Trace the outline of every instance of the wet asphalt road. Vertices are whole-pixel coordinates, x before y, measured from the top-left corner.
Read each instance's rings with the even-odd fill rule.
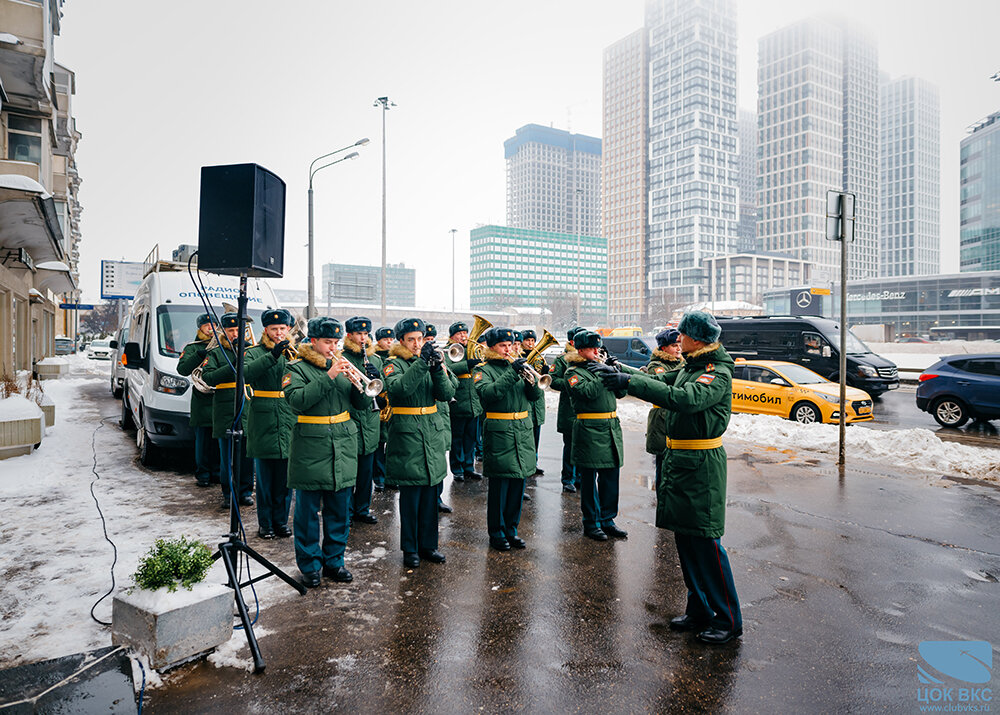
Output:
[[[920,428],[932,430],[940,439],[979,447],[1000,448],[1000,433],[997,426],[1000,422],[993,421],[987,422],[971,421],[961,428],[944,428],[937,423],[931,414],[917,408],[915,398],[916,385],[904,383],[898,390],[885,393],[874,402],[874,421],[866,423],[858,423],[867,427],[884,430]]]
[[[334,710],[405,712],[912,712],[916,706],[918,644],[925,640],[986,640],[1000,646],[1000,521],[1000,490],[987,486],[896,474],[891,469],[857,464],[841,475],[830,462],[786,451],[752,449],[728,442],[730,476],[726,545],[743,607],[745,634],[741,642],[712,648],[667,628],[668,619],[682,612],[685,594],[671,534],[653,527],[652,458],[644,454],[642,433],[628,431],[619,525],[629,531],[629,540],[597,544],[582,537],[578,497],[561,494],[557,475],[559,452],[553,419],[542,431],[544,477],[533,481],[519,532],[530,544],[525,552],[489,552],[485,530],[485,482],[447,483],[445,496],[456,512],[441,518],[441,545],[449,563],[410,570],[401,567],[394,491],[375,496],[380,524],[353,528],[347,558],[356,580],[350,585],[333,584],[265,606],[257,627],[268,670],[260,675],[198,662],[175,669],[167,685],[146,694],[148,712],[327,712]],[[251,544],[296,575],[291,542],[250,540]],[[165,472],[182,489],[194,489],[188,476]],[[384,541],[385,558],[370,557]]]

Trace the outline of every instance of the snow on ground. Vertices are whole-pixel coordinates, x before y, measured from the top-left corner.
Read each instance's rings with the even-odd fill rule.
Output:
[[[110,645],[110,629],[91,620],[90,608],[111,586],[112,547],[103,538],[102,524],[89,489],[95,478],[93,440],[96,445],[96,468],[101,477],[93,486],[107,521],[107,532],[118,547],[118,562],[114,570],[117,590],[128,588],[139,559],[157,538],[196,537],[215,547],[229,527],[226,516],[214,508],[218,493],[211,489],[211,510],[203,507],[207,490],[179,490],[176,476],[147,472],[137,465],[135,444],[118,427],[117,416],[100,419],[99,404],[109,411],[112,403],[96,403],[88,396],[95,390],[109,390],[109,363],[69,355],[71,376],[44,382],[44,390],[56,403],[56,425],[47,429],[41,445],[33,454],[0,461],[0,554],[0,668]],[[94,614],[103,621],[111,621],[111,595],[100,603]],[[274,578],[257,585],[258,594],[280,594]],[[209,573],[208,580],[219,584],[226,581],[220,560]],[[244,511],[244,517],[254,521],[252,509]],[[290,554],[286,568],[294,564]]]
[[[992,341],[973,341],[955,340],[953,341],[937,341],[929,343],[866,343],[871,350],[905,370],[925,370],[943,357],[958,354],[1000,353],[1000,344]]]

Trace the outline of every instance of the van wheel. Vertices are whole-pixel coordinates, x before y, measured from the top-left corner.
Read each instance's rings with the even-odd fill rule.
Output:
[[[127,397],[123,397],[119,425],[122,430],[128,432],[135,428],[134,422],[128,403]]]
[[[946,427],[959,428],[969,420],[970,416],[969,411],[962,401],[952,397],[943,397],[937,399],[933,404],[931,412],[935,419],[941,426]]]
[[[117,399],[121,399],[123,394],[123,387],[116,387],[115,380],[116,379],[112,378],[111,383],[111,390],[113,397]]]
[[[157,461],[156,456],[156,449],[149,439],[147,432],[144,426],[141,424],[137,427],[136,434],[136,441],[139,452],[139,460],[142,465],[146,467],[153,467]]]
[[[821,414],[817,407],[808,402],[801,402],[793,406],[790,416],[792,420],[802,424],[809,424],[821,422]]]

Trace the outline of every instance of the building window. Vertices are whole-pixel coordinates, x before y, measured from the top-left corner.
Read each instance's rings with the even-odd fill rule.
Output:
[[[8,116],[8,159],[41,164],[41,135],[42,131],[41,120],[12,115]]]

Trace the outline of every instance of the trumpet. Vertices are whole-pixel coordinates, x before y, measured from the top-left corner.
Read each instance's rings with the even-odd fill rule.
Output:
[[[461,360],[466,356],[466,347],[458,343],[451,343],[444,348],[435,345],[434,348],[440,355],[442,359],[447,358],[454,362]]]
[[[524,370],[523,379],[529,384],[537,385],[541,389],[546,389],[550,387],[552,376],[547,374],[543,375],[533,368],[527,361],[524,365]],[[508,357],[507,361],[513,364],[514,358]]]
[[[200,392],[206,394],[211,394],[215,392],[215,387],[207,384],[202,378],[202,367],[200,366],[195,368],[190,375],[194,388]]]
[[[358,391],[373,399],[383,392],[384,386],[382,380],[369,378],[366,374],[344,358],[348,366],[343,373]]]

